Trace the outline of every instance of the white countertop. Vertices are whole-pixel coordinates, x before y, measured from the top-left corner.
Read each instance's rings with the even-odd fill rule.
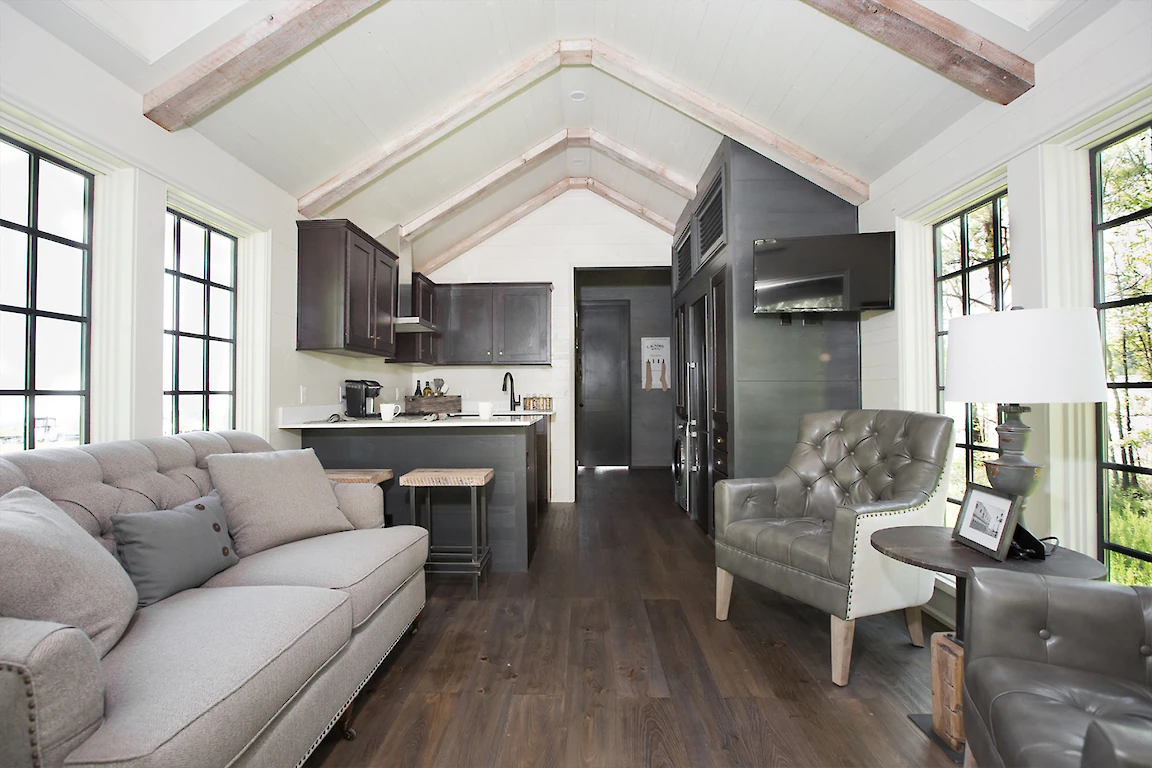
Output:
[[[278,428],[295,430],[304,429],[419,428],[501,427],[516,427],[521,428],[534,424],[546,416],[537,413],[515,416],[494,416],[490,419],[482,419],[477,416],[465,416],[429,421],[421,417],[399,416],[389,422],[377,419],[349,420],[337,422],[329,422],[325,420],[281,423]]]

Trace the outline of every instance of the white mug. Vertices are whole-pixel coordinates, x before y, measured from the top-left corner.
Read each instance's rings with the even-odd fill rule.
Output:
[[[379,406],[382,421],[392,421],[402,410],[399,405],[392,403],[384,403]]]
[[[493,418],[494,403],[490,402],[480,402],[478,405],[479,417],[484,420],[489,420]]]

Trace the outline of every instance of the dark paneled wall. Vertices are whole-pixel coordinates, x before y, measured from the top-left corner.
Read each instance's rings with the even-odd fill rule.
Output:
[[[672,337],[671,270],[666,268],[652,269],[613,269],[579,270],[576,274],[577,300],[629,300],[631,316],[630,365],[629,378],[631,389],[631,467],[666,467],[670,465],[674,432],[674,416],[675,398],[673,372],[670,361],[668,373],[668,391],[642,389],[641,364],[641,337]]]

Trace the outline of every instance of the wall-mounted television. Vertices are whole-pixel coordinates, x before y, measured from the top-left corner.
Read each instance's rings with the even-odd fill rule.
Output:
[[[795,238],[759,239],[754,242],[754,312],[759,313],[820,312],[857,312],[867,310],[889,310],[894,308],[895,232],[874,233]]]

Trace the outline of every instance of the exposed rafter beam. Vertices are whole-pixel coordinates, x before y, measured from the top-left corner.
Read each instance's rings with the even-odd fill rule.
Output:
[[[466,123],[559,67],[562,59],[559,42],[553,42],[477,89],[465,95],[431,118],[414,126],[370,156],[366,157],[299,199],[299,211],[306,216],[314,217],[355,193],[392,169],[456,130]]]
[[[1033,64],[983,37],[911,0],[803,0],[809,5],[896,50],[987,99],[1003,105],[1009,104],[1036,84]]]
[[[584,43],[590,47],[593,66],[660,101],[712,129],[745,145],[856,206],[868,199],[868,185],[864,182],[800,146],[649,66],[605,44],[591,40]]]
[[[570,189],[585,189],[589,190],[629,212],[649,222],[669,234],[673,234],[675,230],[675,223],[652,211],[604,184],[588,177],[570,178]]]
[[[443,220],[480,197],[500,187],[521,175],[541,162],[562,152],[568,145],[568,130],[562,130],[452,196],[416,218],[401,228],[401,234],[411,240],[427,232]]]
[[[568,147],[590,147],[634,171],[661,185],[688,200],[692,200],[696,194],[696,186],[694,182],[679,175],[594,129],[568,129]]]
[[[182,127],[382,0],[299,0],[282,11],[268,16],[148,93],[144,98],[144,115],[171,132]]]
[[[562,194],[572,189],[587,189],[656,226],[669,234],[674,234],[674,223],[645,208],[629,198],[593,179],[585,177],[569,177],[559,181],[521,205],[448,248],[435,257],[419,265],[420,273],[427,274],[444,266]]]

